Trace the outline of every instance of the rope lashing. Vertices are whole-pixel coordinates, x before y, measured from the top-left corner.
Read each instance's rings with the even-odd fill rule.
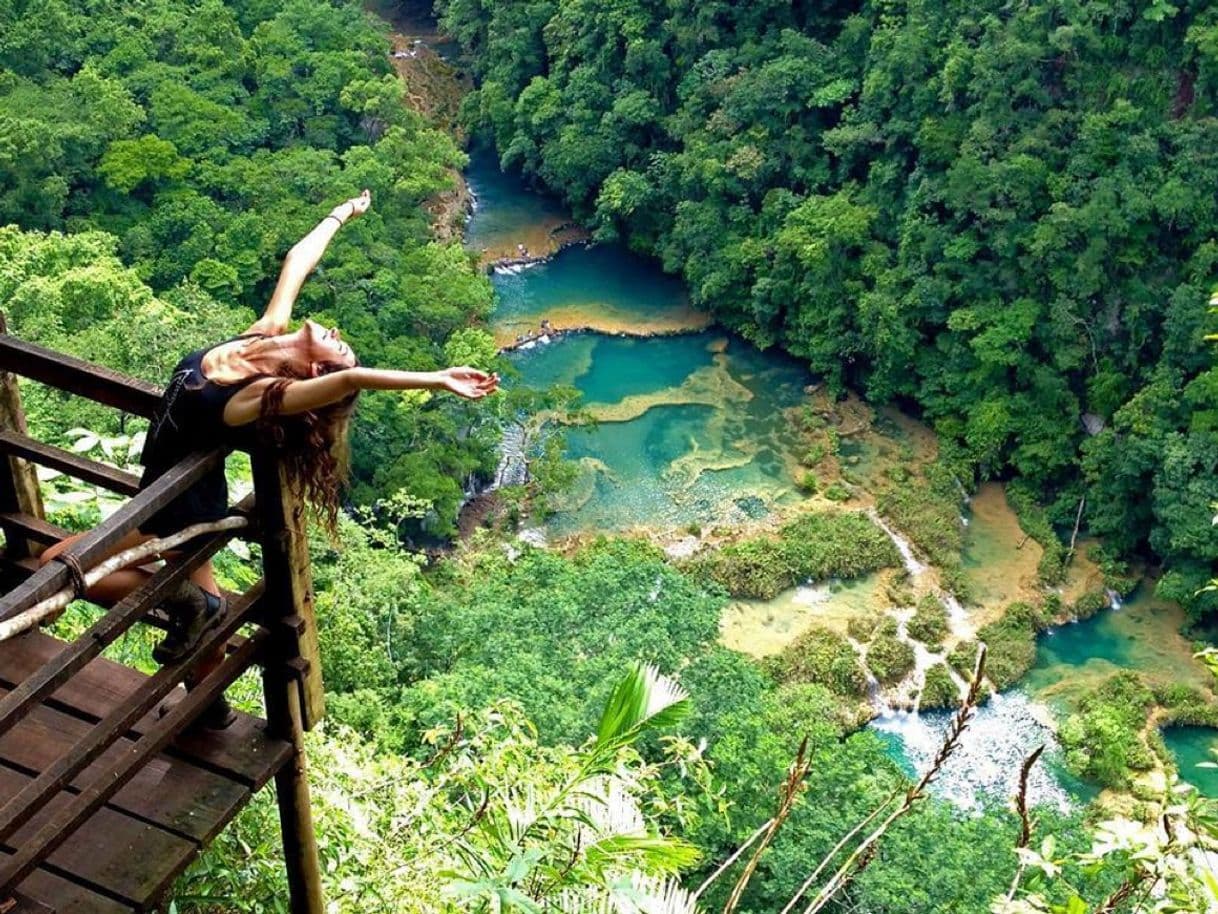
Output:
[[[85,573],[78,560],[75,556],[65,552],[54,556],[51,560],[59,562],[67,568],[72,585],[74,599],[84,596],[88,588],[88,584],[85,578]]]
[[[101,579],[113,572],[177,546],[198,536],[226,531],[234,531],[247,528],[251,522],[245,516],[228,516],[217,521],[194,524],[178,532],[162,538],[155,538],[127,549],[100,562],[92,568],[83,572],[76,557],[62,553],[52,559],[62,562],[67,568],[72,581],[69,585],[30,608],[0,623],[0,641],[4,641],[39,624],[57,613]]]

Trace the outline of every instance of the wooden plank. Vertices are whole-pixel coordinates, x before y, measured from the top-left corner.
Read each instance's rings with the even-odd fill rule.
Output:
[[[74,478],[95,484],[122,495],[131,496],[139,491],[139,477],[116,468],[81,456],[72,452],[6,429],[0,429],[0,452],[25,458],[43,466],[58,470]]]
[[[66,530],[48,522],[40,517],[18,512],[0,513],[0,525],[5,531],[6,537],[21,536],[45,544],[52,544],[58,542],[69,534]]]
[[[290,743],[269,737],[264,721],[239,713],[237,722],[224,731],[202,731],[183,734],[173,744],[170,754],[187,758],[201,766],[235,778],[258,789],[284,764],[291,753]],[[143,673],[98,656],[60,687],[46,703],[56,709],[91,723],[97,722],[137,689],[147,678]],[[0,643],[0,681],[10,689],[35,672],[64,648],[65,643],[35,630]],[[133,738],[142,735],[156,721],[154,712],[135,723],[126,735]]]
[[[185,760],[161,756],[154,759],[114,796],[109,805],[113,808],[203,844],[209,843],[251,797],[249,786],[230,778],[196,766]],[[0,738],[0,763],[34,777],[68,752],[88,731],[90,724],[46,707],[39,707],[15,728]],[[112,767],[133,742],[124,737],[70,782],[70,791],[77,792],[107,767]]]
[[[44,807],[52,796],[110,746],[128,732],[137,721],[154,711],[169,694],[246,623],[254,604],[262,595],[262,588],[256,587],[230,606],[226,616],[213,630],[207,633],[190,653],[179,660],[164,666],[144,681],[138,689],[109,711],[68,754],[58,759],[0,808],[0,840],[5,840],[23,823]],[[6,708],[10,702],[17,707],[21,706],[18,696],[23,690],[19,688],[0,701],[0,708]],[[253,657],[254,638],[240,649],[248,659]],[[145,733],[144,738],[161,731],[163,722],[158,720]],[[110,779],[112,784],[122,784],[121,773],[116,771]],[[239,654],[234,654],[224,661],[223,669]],[[0,725],[5,724],[13,715],[8,718],[0,717]],[[196,691],[206,688],[206,680]]]
[[[223,457],[222,451],[194,453],[169,470],[132,498],[127,504],[98,527],[71,545],[64,553],[72,555],[83,568],[91,568],[110,554],[126,535],[175,498],[184,489],[200,478]],[[52,595],[69,583],[69,571],[59,562],[51,562],[37,571],[27,580],[0,599],[0,619],[8,619]]]
[[[44,868],[135,907],[142,907],[151,899],[159,899],[198,851],[195,843],[103,807],[67,837],[62,846],[49,856]],[[28,846],[36,831],[65,809],[70,797],[60,794],[51,804],[17,832],[3,847],[13,855],[4,864],[11,865],[19,848]],[[9,769],[0,768],[0,795],[14,795],[31,780]],[[0,893],[8,888],[0,883]]]
[[[132,908],[39,868],[17,887],[22,893],[51,907],[59,914],[130,914]],[[0,859],[7,855],[0,852]]]
[[[90,821],[91,815],[108,812],[103,805],[177,734],[186,728],[218,698],[228,686],[250,666],[267,636],[263,631],[225,659],[121,756],[121,761],[112,768],[98,773],[79,795],[73,797],[38,827],[37,832],[16,845],[18,849],[13,858],[0,865],[0,894],[14,887]],[[45,781],[54,788],[62,779],[62,775],[52,773],[69,769],[69,763],[55,764],[32,782],[25,786],[9,806],[16,806],[26,794],[37,799],[41,809],[40,783]],[[202,644],[196,653],[206,657],[209,648]],[[158,893],[141,900],[160,900]],[[68,759],[82,752],[78,745]],[[7,805],[0,818],[7,816]],[[108,719],[99,729],[110,724]]]
[[[0,334],[0,368],[92,400],[150,419],[160,405],[162,390],[158,386],[17,338],[7,334]]]
[[[0,914],[55,914],[54,909],[17,891],[8,901],[0,901]]]

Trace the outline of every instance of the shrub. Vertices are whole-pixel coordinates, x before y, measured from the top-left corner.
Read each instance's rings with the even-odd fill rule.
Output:
[[[776,678],[785,683],[820,683],[841,696],[863,697],[866,689],[866,678],[854,648],[840,635],[820,626],[812,626],[803,633],[778,656],[767,661],[767,665]]]
[[[928,593],[919,600],[915,613],[907,625],[908,635],[936,650],[941,646],[949,631],[949,625],[947,609],[935,595]]]
[[[866,663],[877,680],[884,684],[891,684],[901,681],[915,666],[915,656],[913,648],[907,643],[898,639],[896,623],[890,619],[880,625],[867,651]]]
[[[696,559],[686,567],[694,574],[717,582],[737,598],[771,599],[784,590],[808,580],[832,577],[850,578],[896,563],[900,558],[888,537],[863,514],[843,512],[805,515],[783,526],[777,538],[766,536],[749,539],[728,545]]]
[[[883,618],[881,613],[876,612],[862,616],[851,618],[847,624],[848,634],[858,642],[866,643],[870,641]]]
[[[1070,610],[1072,617],[1082,620],[1089,618],[1109,606],[1109,598],[1103,590],[1093,590],[1085,593],[1071,605]]]
[[[958,688],[947,666],[941,662],[927,670],[925,682],[920,698],[919,707],[923,710],[951,709],[959,705],[961,698]]]
[[[1080,703],[1079,712],[1070,716],[1060,728],[1059,738],[1066,752],[1066,763],[1075,774],[1094,779],[1106,786],[1121,788],[1129,786],[1133,772],[1151,769],[1155,762],[1154,756],[1141,737],[1154,696],[1138,674],[1126,671],[1112,676],[1084,695]]]

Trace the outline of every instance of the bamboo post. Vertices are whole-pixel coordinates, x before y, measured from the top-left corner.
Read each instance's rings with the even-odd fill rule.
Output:
[[[0,468],[0,512],[26,514],[40,519],[44,518],[44,509],[35,467],[25,459],[9,456]],[[16,378],[11,372],[0,370],[0,429],[11,430],[24,436],[28,434]],[[6,536],[5,552],[12,558],[24,558],[41,552],[42,546],[24,537],[14,536],[11,531]],[[4,315],[0,313],[0,334],[8,333]]]
[[[294,749],[291,761],[275,776],[277,800],[293,914],[325,914],[317,847],[311,809],[303,736],[324,714],[324,706],[303,502],[292,490],[281,464],[266,452],[256,452],[252,455],[257,516],[260,522],[268,612],[267,621],[273,635],[263,674],[268,726],[271,735],[290,742]]]

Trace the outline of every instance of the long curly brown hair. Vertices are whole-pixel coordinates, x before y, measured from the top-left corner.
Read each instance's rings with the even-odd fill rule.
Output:
[[[286,390],[293,381],[309,377],[286,363],[276,378],[262,393],[258,426],[261,439],[272,448],[288,469],[289,479],[312,508],[316,517],[332,540],[336,540],[339,508],[349,473],[349,457],[348,430],[358,391],[343,400],[320,409],[291,415],[282,415],[282,405]],[[339,363],[317,362],[317,374],[322,375],[350,367]]]

